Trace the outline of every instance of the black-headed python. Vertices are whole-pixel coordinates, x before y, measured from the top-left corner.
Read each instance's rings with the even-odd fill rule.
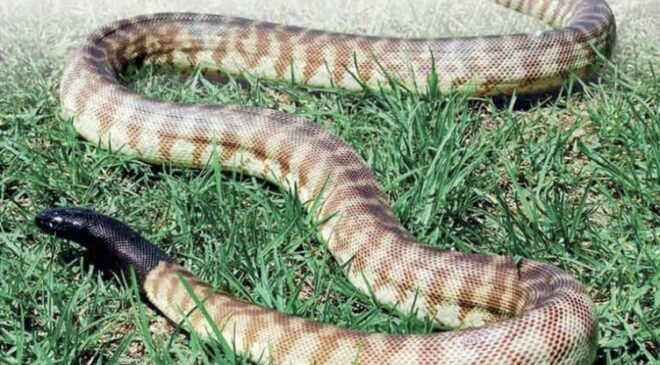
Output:
[[[44,211],[36,219],[42,229],[79,242],[113,260],[119,269],[134,268],[143,294],[168,318],[205,337],[214,336],[211,320],[234,350],[259,363],[292,364],[588,364],[594,362],[598,335],[595,305],[576,280],[551,265],[508,257],[460,253],[429,248],[412,237],[395,218],[367,164],[349,145],[315,123],[274,110],[228,105],[189,105],[155,100],[136,94],[118,82],[117,73],[136,59],[183,68],[206,67],[229,73],[245,72],[270,79],[294,78],[299,84],[353,88],[388,86],[389,79],[411,88],[426,84],[434,70],[440,92],[456,91],[478,95],[543,92],[561,86],[571,74],[581,77],[591,76],[599,57],[608,57],[616,36],[614,16],[604,0],[498,0],[500,4],[538,18],[553,26],[553,30],[527,34],[437,39],[402,39],[339,34],[223,16],[185,13],[142,16],[109,24],[93,33],[67,66],[61,84],[61,104],[64,115],[72,118],[75,128],[86,140],[153,162],[203,168],[214,155],[224,168],[260,177],[295,193],[315,218],[331,217],[320,225],[319,234],[354,286],[385,305],[432,320],[440,327],[460,330],[427,334],[397,335],[358,332],[287,315],[239,300],[210,287],[120,222],[81,208],[57,208]]]

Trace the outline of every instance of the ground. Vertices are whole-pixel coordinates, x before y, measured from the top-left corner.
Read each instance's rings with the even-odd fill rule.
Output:
[[[537,22],[477,0],[464,1],[383,2],[335,0],[326,2],[221,0],[217,1],[0,1],[0,306],[0,363],[243,363],[220,345],[182,333],[141,302],[135,292],[90,267],[80,248],[43,235],[31,223],[36,211],[53,205],[78,205],[92,207],[125,220],[206,281],[237,296],[288,313],[361,330],[398,333],[431,331],[428,323],[401,317],[353,290],[325,248],[316,242],[313,224],[293,198],[256,179],[213,170],[192,171],[166,166],[154,166],[98,148],[78,138],[69,121],[59,118],[57,88],[68,51],[94,26],[125,15],[168,10],[192,10],[236,15],[340,31],[412,36],[485,34],[543,29]],[[315,120],[348,141],[368,161],[390,199],[396,215],[413,234],[430,245],[470,252],[505,254],[549,262],[569,272],[582,282],[597,304],[600,326],[598,362],[608,364],[657,363],[660,359],[660,57],[660,4],[655,0],[609,0],[617,16],[619,42],[612,61],[605,65],[598,83],[565,89],[559,96],[520,108],[518,103],[469,102],[460,96],[426,97],[404,92],[314,92],[285,83],[231,80],[219,85],[195,74],[182,81],[147,69],[126,76],[126,81],[141,93],[169,100],[257,105],[276,108]]]

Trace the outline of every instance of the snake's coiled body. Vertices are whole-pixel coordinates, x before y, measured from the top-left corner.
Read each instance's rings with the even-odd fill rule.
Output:
[[[201,168],[215,155],[224,167],[261,177],[295,193],[315,218],[329,218],[320,225],[320,235],[355,287],[387,305],[435,320],[439,326],[453,328],[480,327],[449,332],[407,336],[361,333],[286,315],[250,304],[214,291],[181,267],[164,260],[149,268],[140,282],[148,299],[175,323],[188,316],[189,328],[203,335],[211,334],[209,323],[181,281],[187,281],[233,348],[258,362],[282,364],[586,364],[594,361],[597,339],[597,323],[593,302],[574,279],[552,266],[526,260],[517,264],[512,258],[435,250],[418,242],[397,222],[367,164],[349,145],[316,124],[273,110],[217,105],[186,105],[147,99],[118,84],[116,73],[135,59],[187,68],[200,65],[232,72],[245,71],[268,78],[292,78],[303,84],[352,88],[386,85],[389,76],[407,87],[424,89],[431,71],[436,70],[438,91],[459,90],[477,95],[544,91],[561,85],[572,72],[583,78],[591,74],[599,53],[608,56],[615,39],[614,17],[604,0],[500,0],[501,4],[543,19],[557,29],[534,34],[444,39],[397,39],[336,34],[222,16],[191,14],[162,14],[119,21],[94,32],[68,65],[61,84],[61,99],[64,115],[73,117],[75,128],[88,140],[154,162],[167,162]]]

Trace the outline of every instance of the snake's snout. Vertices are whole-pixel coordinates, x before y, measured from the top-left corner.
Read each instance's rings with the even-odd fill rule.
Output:
[[[42,230],[48,233],[55,233],[56,229],[56,225],[58,218],[54,218],[49,215],[47,211],[41,211],[35,218],[35,224]]]

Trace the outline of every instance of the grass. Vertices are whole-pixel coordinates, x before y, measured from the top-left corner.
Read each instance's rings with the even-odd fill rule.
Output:
[[[140,93],[167,100],[254,105],[280,109],[318,122],[348,141],[368,162],[389,197],[396,215],[414,235],[430,245],[445,249],[519,256],[550,262],[580,279],[597,303],[600,323],[599,364],[652,364],[660,361],[660,87],[660,63],[657,58],[641,65],[611,64],[604,69],[603,83],[587,86],[580,93],[565,88],[560,95],[519,110],[514,103],[470,102],[458,96],[424,96],[398,89],[387,94],[375,90],[352,93],[336,90],[314,92],[282,82],[268,82],[247,77],[246,82],[233,79],[219,86],[196,73],[182,80],[148,69],[129,73],[125,79]],[[326,249],[315,241],[314,224],[292,197],[257,179],[210,169],[196,172],[169,166],[153,166],[80,140],[69,121],[58,118],[57,90],[62,63],[47,51],[28,53],[10,44],[0,60],[0,320],[0,364],[49,363],[248,363],[234,356],[229,345],[203,341],[167,323],[159,314],[144,305],[132,289],[91,268],[79,247],[40,234],[31,222],[35,213],[48,206],[77,205],[91,207],[123,219],[209,283],[244,299],[284,312],[359,330],[406,334],[431,331],[430,324],[395,314],[352,289]]]

